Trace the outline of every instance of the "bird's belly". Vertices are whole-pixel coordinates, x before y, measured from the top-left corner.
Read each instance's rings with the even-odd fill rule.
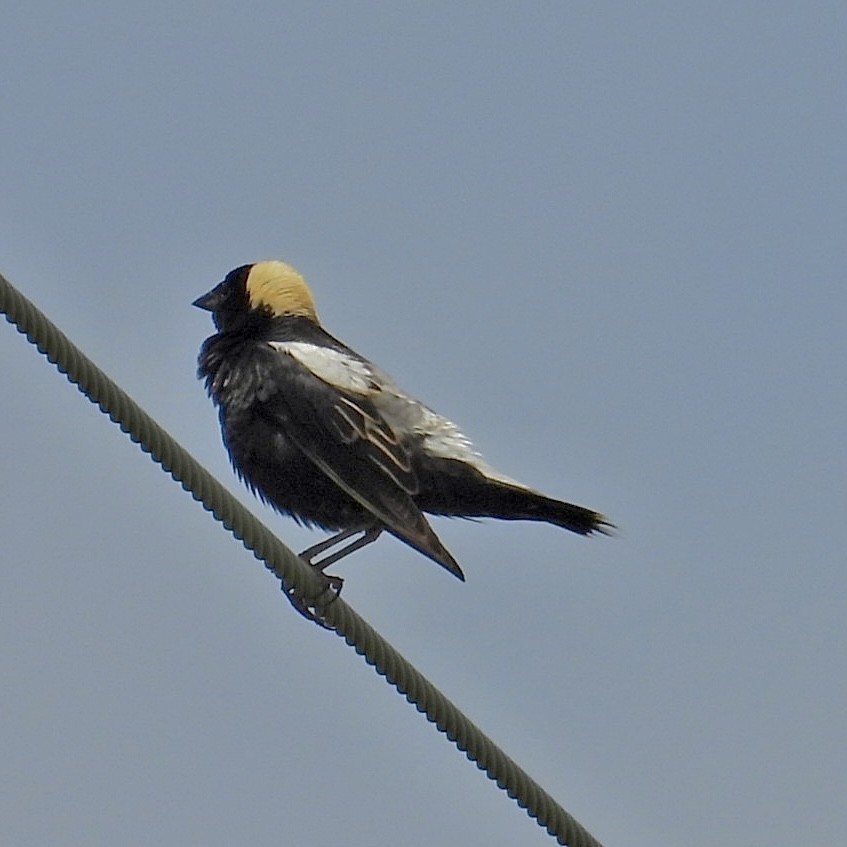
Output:
[[[314,525],[330,530],[338,530],[373,523],[373,518],[303,454],[281,431],[258,418],[248,421],[234,422],[225,428],[226,445],[234,466],[247,484],[265,501],[281,512],[288,514],[306,525]]]

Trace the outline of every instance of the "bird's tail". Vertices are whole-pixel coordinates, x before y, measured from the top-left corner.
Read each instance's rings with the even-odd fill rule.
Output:
[[[593,533],[609,534],[613,526],[603,514],[588,508],[551,498],[534,491],[497,482],[489,482],[490,498],[488,516],[508,520],[526,520],[546,522],[582,535],[589,535]]]
[[[477,470],[452,462],[448,467],[451,472],[431,476],[425,489],[426,493],[417,498],[418,505],[425,511],[437,514],[470,517],[488,517],[506,520],[524,520],[546,522],[582,535],[596,533],[609,534],[614,527],[604,515],[591,509],[551,498],[518,483],[485,475]]]

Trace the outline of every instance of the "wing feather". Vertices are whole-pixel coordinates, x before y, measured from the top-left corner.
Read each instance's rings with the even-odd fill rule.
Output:
[[[286,435],[311,462],[393,534],[463,579],[461,569],[437,537],[413,498],[420,488],[409,447],[379,412],[372,399],[381,391],[378,381],[366,370],[367,363],[344,356],[335,350],[296,342],[298,355],[292,355],[285,347],[288,342],[274,342],[277,353],[275,391],[268,393],[262,410],[284,429]],[[324,350],[329,350],[327,357],[322,359]]]

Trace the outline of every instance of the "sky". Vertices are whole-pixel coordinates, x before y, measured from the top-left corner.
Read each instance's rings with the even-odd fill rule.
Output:
[[[437,532],[465,570],[465,584],[389,537],[335,567],[350,603],[605,845],[840,843],[847,828],[847,495],[845,341],[847,246],[847,10],[842,3],[154,3],[10,4],[0,32],[0,271],[296,551],[322,538],[256,502],[230,471],[212,407],[195,376],[196,354],[212,323],[190,303],[239,265],[271,257],[289,261],[309,279],[324,325],[466,431],[494,467],[544,492],[604,511],[620,529],[614,538],[583,539],[540,524],[432,519]],[[540,845],[554,842],[340,639],[295,615],[267,572],[5,322],[0,327],[2,470],[0,477],[0,842],[11,845],[276,844]]]

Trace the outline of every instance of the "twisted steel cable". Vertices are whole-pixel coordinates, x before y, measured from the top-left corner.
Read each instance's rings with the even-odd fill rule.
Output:
[[[157,463],[213,516],[281,581],[284,591],[312,609],[325,626],[335,631],[450,740],[559,843],[571,847],[603,847],[598,841],[587,831],[432,684],[329,587],[326,582],[258,520],[98,367],[86,357],[41,311],[0,275],[0,311],[31,343]]]

